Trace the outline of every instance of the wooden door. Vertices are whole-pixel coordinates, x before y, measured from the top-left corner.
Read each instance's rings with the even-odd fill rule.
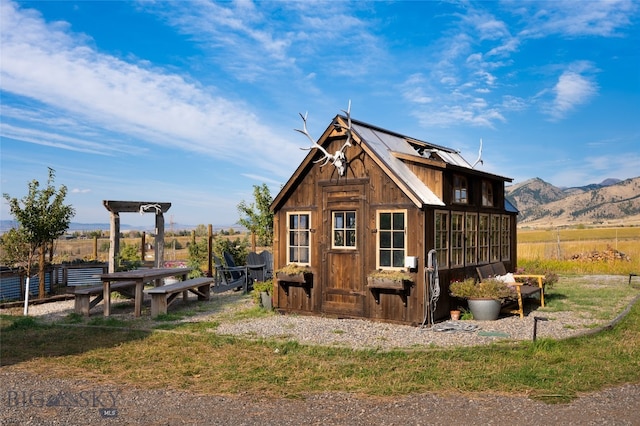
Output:
[[[325,313],[334,315],[351,317],[362,317],[364,313],[364,303],[366,295],[366,280],[363,274],[363,249],[365,245],[365,211],[366,207],[364,189],[365,185],[342,185],[338,186],[328,186],[323,189],[323,236],[322,240],[323,262],[321,311]]]

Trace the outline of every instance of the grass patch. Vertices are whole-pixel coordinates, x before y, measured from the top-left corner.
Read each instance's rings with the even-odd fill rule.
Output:
[[[640,303],[612,330],[561,341],[539,339],[535,342],[508,342],[469,348],[443,348],[417,345],[405,350],[352,350],[337,346],[306,346],[279,335],[269,340],[216,335],[214,330],[223,322],[246,320],[256,321],[274,314],[254,306],[244,307],[242,298],[234,298],[240,306],[221,304],[228,307],[206,321],[183,321],[194,309],[177,309],[159,321],[135,319],[127,320],[97,316],[87,320],[72,313],[58,324],[45,324],[32,317],[0,316],[0,364],[50,376],[85,377],[93,381],[153,389],[177,389],[200,394],[247,394],[249,398],[281,397],[298,399],[308,393],[341,391],[374,396],[394,396],[428,392],[487,392],[523,395],[547,402],[566,402],[583,393],[621,384],[640,382]],[[547,307],[541,310],[549,319],[569,311],[586,318],[612,320],[639,291],[628,285],[628,277],[602,277],[596,281],[576,275],[564,275],[546,294]],[[157,328],[156,332],[132,329],[141,326]],[[105,326],[87,329],[82,323]]]
[[[2,365],[19,364],[19,368],[38,373],[68,377],[89,377],[93,380],[147,388],[170,388],[205,394],[230,394],[247,393],[256,397],[300,397],[309,392],[338,391],[377,396],[393,396],[427,392],[492,392],[525,395],[549,402],[567,402],[579,394],[624,383],[640,381],[640,306],[636,305],[614,329],[591,335],[559,341],[540,339],[535,342],[508,343],[469,348],[413,348],[409,350],[354,350],[336,347],[305,346],[296,342],[265,339],[256,341],[217,335],[209,331],[218,323],[185,323],[173,329],[185,333],[153,333],[124,329],[92,329],[90,339],[84,327],[55,325],[42,326],[19,317],[2,318]]]
[[[570,311],[575,312],[585,317],[601,320],[612,320],[632,298],[639,294],[638,290],[628,285],[627,277],[604,277],[594,283],[593,279],[582,276],[561,276],[557,283],[552,288],[545,291],[545,301],[546,307],[540,310],[547,312],[553,312]]]
[[[92,326],[113,327],[128,327],[128,322],[124,320],[113,317],[95,316],[90,319],[87,324]]]

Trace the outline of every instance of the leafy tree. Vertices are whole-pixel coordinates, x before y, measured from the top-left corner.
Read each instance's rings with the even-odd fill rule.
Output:
[[[198,224],[195,229],[195,235],[200,237],[204,237],[208,236],[208,228],[206,225],[202,224]]]
[[[100,230],[96,230],[88,233],[88,236],[93,239],[94,238],[101,238],[102,236],[102,231]]]
[[[24,234],[24,238],[28,246],[27,269],[27,276],[31,277],[31,270],[34,256],[39,253],[39,297],[43,298],[45,294],[45,254],[49,244],[65,233],[75,212],[71,205],[65,205],[64,201],[67,191],[66,185],[61,185],[58,190],[54,187],[55,171],[50,167],[46,188],[40,189],[40,183],[36,180],[30,181],[28,194],[20,200],[4,193],[3,197],[8,201],[11,213],[19,223],[19,230]]]
[[[193,278],[198,277],[203,275],[202,271],[203,265],[207,263],[208,249],[208,243],[207,239],[202,239],[197,242],[195,240],[188,244],[188,261],[186,265],[194,269],[189,273],[189,278]]]
[[[247,248],[248,244],[246,237],[243,239],[237,238],[233,240],[221,236],[213,239],[213,254],[222,260],[224,251],[230,253],[234,259],[236,265],[245,265],[248,253]]]
[[[254,235],[258,236],[258,244],[261,246],[271,246],[273,242],[273,213],[269,210],[273,199],[267,186],[264,182],[261,186],[253,185],[254,191],[253,191],[255,202],[249,205],[243,200],[237,207],[239,213],[241,217],[237,223],[245,227]]]
[[[29,257],[29,246],[26,234],[22,228],[17,229],[13,228],[0,237],[0,246],[2,247],[2,251],[0,257],[2,264],[10,268],[16,267],[25,262]]]
[[[130,270],[138,268],[142,264],[139,253],[137,244],[128,244],[124,243],[120,248],[120,252],[118,258],[116,259],[118,266],[117,270]]]

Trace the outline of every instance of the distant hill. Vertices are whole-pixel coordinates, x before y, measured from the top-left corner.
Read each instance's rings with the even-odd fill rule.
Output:
[[[609,224],[624,225],[640,224],[640,176],[622,181],[618,179],[607,179],[599,184],[589,184],[581,187],[559,188],[538,178],[531,179],[526,181],[506,188],[506,198],[517,207],[520,212],[518,219],[519,226],[562,226],[580,224]]]

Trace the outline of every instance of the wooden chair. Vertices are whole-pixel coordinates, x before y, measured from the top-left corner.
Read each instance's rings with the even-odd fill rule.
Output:
[[[516,283],[508,283],[516,289],[516,301],[519,309],[511,309],[504,307],[503,312],[519,314],[521,319],[524,317],[523,298],[532,298],[539,293],[540,299],[540,306],[544,308],[544,282],[543,284],[544,275],[524,274],[513,274]],[[506,268],[502,262],[489,264],[480,266],[476,268],[480,281],[490,278],[494,278],[499,276],[503,276],[507,274]],[[531,285],[521,280],[533,280],[538,285]]]
[[[233,258],[231,257],[232,266],[226,265],[214,254],[213,259],[215,274],[215,278],[213,286],[211,288],[214,293],[219,293],[233,289],[238,290],[243,289],[246,293],[248,290],[248,281],[247,268],[244,266],[237,267],[233,262]]]
[[[262,261],[266,266],[266,278],[268,279],[273,277],[273,253],[267,250],[263,250],[259,255],[261,257]]]
[[[249,277],[252,282],[257,281],[262,282],[266,280],[266,264],[261,256],[254,252],[250,252],[248,255],[246,265]]]

